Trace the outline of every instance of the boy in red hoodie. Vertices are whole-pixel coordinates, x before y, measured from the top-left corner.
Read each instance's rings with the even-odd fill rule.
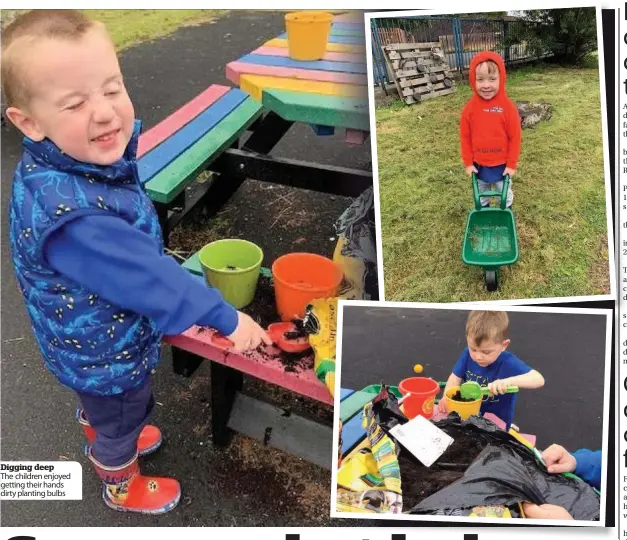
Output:
[[[515,175],[520,152],[521,138],[521,126],[520,117],[516,106],[508,97],[505,90],[506,73],[504,61],[497,53],[485,51],[474,56],[471,62],[469,74],[470,85],[475,92],[462,111],[460,126],[461,152],[464,166],[467,174],[477,173],[479,192],[488,191],[491,184],[495,184],[497,192],[503,189],[503,176],[508,174],[511,178]],[[510,185],[507,196],[507,207],[511,206],[513,199],[513,193]],[[489,197],[481,197],[481,204],[486,207],[489,203]]]

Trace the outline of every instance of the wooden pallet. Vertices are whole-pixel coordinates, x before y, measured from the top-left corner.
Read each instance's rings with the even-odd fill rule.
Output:
[[[436,42],[425,42],[423,43],[404,43],[387,45],[383,47],[386,64],[388,71],[391,75],[402,99],[409,105],[429,99],[450,94],[456,91],[453,77],[440,44]]]

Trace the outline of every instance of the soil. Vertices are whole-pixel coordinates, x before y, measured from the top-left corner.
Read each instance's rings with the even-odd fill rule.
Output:
[[[276,305],[273,282],[271,278],[261,275],[259,279],[253,302],[248,306],[240,310],[254,319],[262,328],[267,329],[269,325],[279,321],[280,319],[276,309]]]
[[[289,331],[284,333],[284,337],[288,340],[294,340],[307,337],[308,335],[305,329],[304,324],[302,320],[295,319],[291,322],[295,325],[296,329],[295,331]]]
[[[431,467],[426,467],[404,451],[399,458],[399,465],[401,473],[401,482],[403,497],[403,507],[406,512],[423,500],[437,492],[461,478],[465,471],[484,448],[486,444],[478,439],[476,434],[455,434],[455,441]]]
[[[473,398],[463,398],[461,394],[461,391],[457,391],[451,398],[453,401],[464,402],[472,402],[476,400]]]

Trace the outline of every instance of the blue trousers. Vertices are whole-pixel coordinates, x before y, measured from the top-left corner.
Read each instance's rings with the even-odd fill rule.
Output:
[[[92,455],[103,465],[110,467],[123,465],[133,458],[137,451],[137,440],[154,407],[154,399],[150,374],[143,385],[130,391],[115,396],[95,396],[78,392],[78,396],[87,419],[96,432],[96,438],[92,448]]]

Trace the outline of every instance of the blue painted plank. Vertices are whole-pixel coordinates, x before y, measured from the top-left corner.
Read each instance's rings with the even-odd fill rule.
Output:
[[[367,64],[363,64],[344,62],[337,62],[320,60],[318,61],[297,61],[288,57],[248,54],[237,60],[241,62],[269,66],[273,66],[324,71],[350,73],[366,73]]]
[[[360,413],[350,419],[347,423],[343,424],[341,436],[342,438],[342,455],[346,455],[350,449],[354,448],[365,436],[366,432],[362,427],[362,414]]]
[[[311,126],[316,135],[321,136],[330,136],[334,135],[336,129],[332,126],[328,126],[315,124],[311,124]]]
[[[342,387],[340,394],[340,401],[341,401],[345,399],[354,393],[354,390],[348,389],[343,389]]]
[[[332,29],[338,29],[354,31],[358,32],[365,33],[364,24],[360,23],[337,22],[339,23],[332,23]]]
[[[138,162],[138,171],[141,183],[145,183],[153,177],[217,125],[226,116],[246,99],[249,98],[247,94],[238,89],[233,89],[223,96],[193,120],[162,143],[146,154]]]
[[[365,39],[366,38],[362,37],[334,36],[330,35],[327,41],[331,43],[356,44],[361,45],[365,45]],[[287,33],[284,33],[277,37],[283,39],[287,39]]]

